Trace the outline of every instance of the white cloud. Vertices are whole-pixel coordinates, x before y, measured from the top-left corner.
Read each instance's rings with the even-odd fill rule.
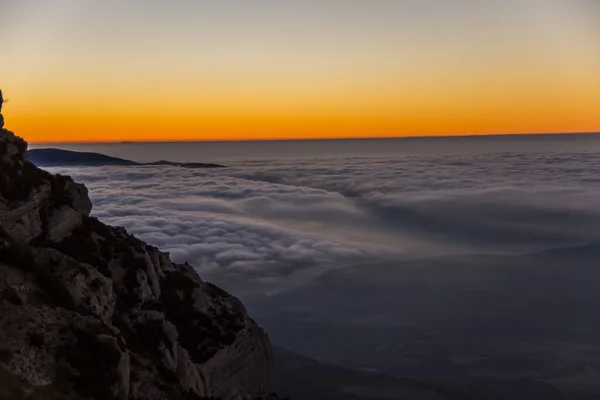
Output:
[[[175,261],[194,263],[206,278],[215,280],[234,290],[268,290],[295,285],[329,269],[367,261],[396,259],[400,257],[427,256],[443,253],[514,252],[564,246],[600,240],[600,201],[600,157],[576,155],[548,156],[499,154],[482,156],[444,157],[405,157],[393,160],[355,158],[306,162],[284,161],[275,163],[253,162],[218,170],[197,170],[167,167],[54,168],[55,172],[71,175],[88,186],[94,205],[94,214],[109,224],[122,225],[141,238],[170,252]]]

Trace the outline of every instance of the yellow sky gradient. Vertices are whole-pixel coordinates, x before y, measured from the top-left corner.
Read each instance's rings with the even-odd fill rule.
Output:
[[[40,25],[32,6],[58,4],[41,1],[25,0],[5,10],[13,22],[1,32],[0,86],[10,100],[3,109],[8,128],[32,142],[93,141],[272,139],[581,132],[600,131],[600,36],[599,9],[586,0],[523,1],[517,9],[478,9],[475,16],[459,10],[450,15],[434,8],[401,8],[398,2],[374,1],[380,9],[356,10],[340,16],[316,3],[300,10],[268,8],[240,20],[237,9],[215,9],[203,2],[188,3],[189,9],[181,11],[157,9],[143,17],[113,1],[102,10],[88,9],[68,0],[57,0],[64,8],[53,11],[55,20]],[[205,26],[190,16],[192,12],[214,17]],[[103,12],[120,12],[118,21],[98,18]],[[403,15],[408,11],[420,14],[423,21]],[[31,29],[17,29],[16,19]],[[445,20],[429,21],[432,14]]]

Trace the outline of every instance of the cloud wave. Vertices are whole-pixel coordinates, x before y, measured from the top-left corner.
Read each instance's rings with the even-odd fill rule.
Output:
[[[54,168],[54,172],[71,175],[88,186],[94,205],[94,214],[108,223],[125,226],[129,231],[171,253],[175,261],[194,263],[204,276],[238,293],[279,290],[302,283],[330,269],[367,262],[460,253],[517,253],[600,241],[600,202],[600,157],[592,154],[501,154],[430,157],[408,156],[388,159],[344,158],[329,160],[245,161],[224,170],[194,170],[170,167]]]

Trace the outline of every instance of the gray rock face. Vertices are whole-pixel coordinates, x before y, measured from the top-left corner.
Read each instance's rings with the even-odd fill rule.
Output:
[[[27,143],[7,130],[1,130],[0,135],[0,225],[7,234],[16,242],[28,242],[41,236],[52,242],[58,242],[68,235],[76,228],[82,224],[83,218],[87,217],[91,211],[92,205],[85,186],[73,182],[70,177],[54,176],[42,170],[38,169],[26,160]]]
[[[227,398],[236,396],[234,388],[242,385],[248,388],[250,392],[259,393],[269,391],[271,385],[270,374],[257,375],[255,370],[269,370],[272,358],[270,345],[266,342],[256,341],[254,338],[263,332],[252,320],[239,334],[237,339],[232,345],[223,348],[206,362],[204,367],[212,388]]]
[[[0,164],[5,168],[22,168],[26,161],[26,157],[27,143],[19,137],[15,136],[12,132],[2,129],[0,137]]]
[[[86,188],[67,177],[50,174],[35,167],[26,160],[26,142],[3,129],[0,133],[0,367],[4,367],[35,385],[49,385],[65,393],[91,399],[145,400],[218,398],[231,399],[260,398],[270,392],[271,349],[267,335],[255,323],[238,300],[212,284],[202,281],[191,266],[173,264],[165,254],[130,235],[122,228],[110,227],[90,216],[91,204]]]

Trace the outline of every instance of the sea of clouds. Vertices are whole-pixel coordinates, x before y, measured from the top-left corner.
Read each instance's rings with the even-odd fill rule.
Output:
[[[94,206],[93,214],[107,223],[126,227],[130,232],[170,253],[174,260],[194,264],[204,278],[214,281],[239,295],[274,292],[299,285],[328,270],[372,262],[450,254],[513,254],[599,242],[600,235],[600,155],[588,153],[574,154],[530,154],[504,153],[478,155],[426,156],[406,156],[394,158],[360,158],[242,161],[224,169],[193,169],[174,167],[108,167],[52,168],[53,172],[69,175],[88,186]]]

